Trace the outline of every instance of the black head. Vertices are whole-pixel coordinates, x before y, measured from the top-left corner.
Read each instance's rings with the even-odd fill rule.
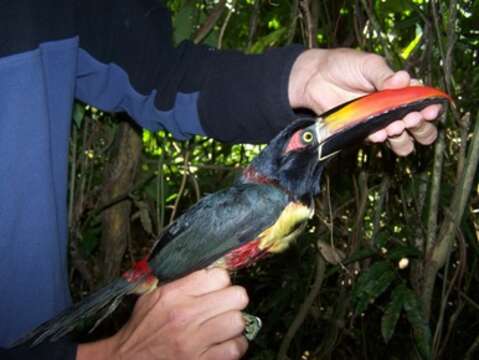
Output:
[[[270,143],[253,161],[243,175],[243,181],[250,182],[262,181],[260,179],[268,179],[264,182],[271,182],[276,184],[290,193],[293,197],[298,199],[317,195],[320,191],[320,179],[324,166],[324,162],[321,158],[320,153],[319,133],[316,129],[320,124],[314,119],[310,118],[297,120],[280,132]]]

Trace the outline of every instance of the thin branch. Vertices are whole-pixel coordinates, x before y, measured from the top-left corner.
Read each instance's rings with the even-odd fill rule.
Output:
[[[201,43],[213,28],[222,15],[224,10],[225,10],[226,0],[220,0],[218,4],[213,8],[208,17],[205,21],[199,28],[192,37],[194,43],[196,44]]]
[[[395,58],[393,53],[390,49],[389,43],[388,42],[384,35],[382,28],[373,11],[367,3],[366,0],[361,0],[364,9],[374,29],[377,33],[379,39],[384,50],[385,55],[388,61],[392,63]]]
[[[165,194],[164,183],[163,158],[163,153],[158,158],[157,162],[158,172],[156,179],[156,215],[157,231],[157,235],[159,235],[164,227],[165,213]]]
[[[314,302],[318,297],[325,274],[326,264],[319,252],[318,251],[317,256],[316,273],[314,282],[311,287],[311,289],[305,300],[301,306],[295,318],[291,324],[281,344],[280,349],[278,353],[277,360],[283,360],[287,359],[287,353],[291,343],[296,333],[303,323],[310,309]]]
[[[257,30],[260,10],[260,0],[255,0],[253,5],[253,9],[250,17],[249,26],[248,38],[247,45],[246,49],[250,49],[253,43],[253,40]]]
[[[437,240],[437,229],[438,227],[437,220],[439,208],[442,173],[444,154],[446,147],[446,143],[444,131],[440,129],[439,131],[434,150],[434,159],[432,173],[432,177],[430,189],[430,194],[428,210],[426,241],[426,256],[429,256]]]
[[[423,303],[426,316],[429,318],[430,312],[430,308],[435,280],[438,270],[444,265],[452,246],[456,227],[460,224],[472,188],[479,160],[479,112],[476,118],[476,123],[470,145],[464,173],[461,183],[456,185],[450,210],[453,218],[446,218],[442,224],[437,245],[433,251],[425,277],[423,297]]]
[[[452,213],[454,214],[454,220],[445,219],[441,227],[436,246],[432,244],[432,237],[427,244],[427,260],[425,264],[425,268],[422,298],[423,308],[426,319],[430,319],[432,295],[434,290],[434,286],[438,270],[445,264],[451,246],[454,239],[454,221],[461,219],[464,209],[466,200],[463,196],[466,192],[468,197],[471,190],[461,186],[456,186],[451,206]],[[456,36],[455,33],[455,25],[457,17],[457,0],[450,0],[449,17],[447,32],[447,44],[445,54],[441,41],[439,22],[439,17],[437,13],[436,1],[431,2],[434,23],[439,45],[444,63],[446,87],[451,95],[450,83],[452,76],[452,52],[455,45]],[[474,163],[474,156],[475,144],[473,140],[470,147],[471,152],[465,173],[472,168],[477,169],[477,159]],[[479,151],[479,126],[476,126],[474,132],[477,136],[478,153]],[[466,175],[463,179],[463,183],[466,187]],[[438,144],[435,146],[442,146]]]
[[[371,239],[371,244],[375,244],[375,239],[379,230],[381,216],[383,212],[385,200],[390,184],[390,180],[389,176],[385,175],[380,185],[379,194],[379,198],[374,209],[373,228]]]
[[[233,8],[229,9],[226,17],[221,27],[218,40],[218,46],[217,44],[218,49],[221,49],[222,47],[224,35],[225,32],[230,20],[233,13],[235,2],[232,5]]]
[[[189,178],[193,186],[193,188],[195,192],[196,197],[196,201],[199,201],[201,198],[201,193],[199,183],[194,174],[190,173],[189,174]]]
[[[175,201],[170,218],[169,223],[172,223],[174,219],[178,209],[179,203],[184,192],[186,187],[186,183],[188,176],[189,173],[188,168],[189,159],[190,155],[190,151],[188,150],[185,155],[184,158],[183,171],[183,175],[178,193],[177,197],[176,197]]]
[[[456,182],[460,181],[463,174],[466,155],[466,149],[467,139],[470,127],[470,113],[468,112],[462,116],[459,123],[460,127],[460,142],[458,152],[458,156],[456,176]]]
[[[153,173],[143,180],[133,185],[123,193],[116,196],[106,203],[103,204],[94,211],[89,217],[89,219],[93,218],[105,210],[116,204],[129,198],[134,191],[140,189],[146,185],[151,181],[157,177],[157,174]]]
[[[475,339],[475,340],[468,350],[465,356],[465,360],[470,360],[474,359],[473,355],[479,348],[479,334]]]
[[[291,7],[290,20],[290,26],[289,24],[287,39],[286,44],[290,44],[293,42],[296,31],[297,22],[299,14],[299,0],[293,0]]]
[[[308,48],[313,48],[317,47],[316,39],[314,31],[314,27],[313,20],[310,9],[310,0],[301,0],[300,2],[300,6],[302,10],[305,21],[307,34],[308,44]]]
[[[445,315],[447,305],[449,301],[450,295],[455,286],[459,288],[463,278],[466,267],[467,256],[466,255],[466,242],[460,228],[456,227],[456,231],[459,247],[459,265],[454,273],[446,291],[448,269],[450,258],[450,252],[446,265],[445,276],[443,280],[443,294],[441,303],[440,312],[433,340],[433,355],[439,356],[440,348],[445,346],[445,340],[443,340],[441,336]],[[452,214],[446,212],[451,218]]]
[[[369,193],[367,181],[367,174],[365,171],[361,171],[358,177],[357,198],[357,213],[351,236],[352,237],[351,244],[351,251],[353,252],[360,248],[361,244],[362,233],[363,225],[363,220],[367,209],[368,199],[368,193]]]

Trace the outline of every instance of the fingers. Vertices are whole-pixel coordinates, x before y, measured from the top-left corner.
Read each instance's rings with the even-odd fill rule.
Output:
[[[368,139],[372,142],[377,143],[384,142],[387,138],[390,149],[400,156],[405,156],[411,153],[414,149],[413,136],[414,140],[423,145],[429,145],[433,143],[437,137],[437,127],[430,122],[424,121],[419,113],[415,112],[409,114],[401,121],[397,121],[391,124],[386,128],[371,134]]]
[[[163,308],[180,302],[180,298],[184,299],[193,296],[200,296],[226,288],[231,285],[230,277],[226,271],[217,268],[215,269],[201,270],[193,273],[185,277],[162,286],[150,293],[140,296],[138,300],[135,309],[138,321],[145,317],[149,312],[158,313],[163,312]],[[161,306],[156,306],[160,300],[164,304]]]
[[[386,88],[385,85],[390,83],[386,81],[391,78],[395,75],[393,70],[388,66],[384,58],[378,55],[374,54],[364,54],[362,64],[360,71],[363,77],[378,90],[382,90]]]
[[[428,145],[434,142],[437,137],[437,128],[433,124],[429,122],[424,121],[416,127],[408,129],[409,131],[414,137],[417,142],[423,145]]]
[[[248,348],[248,342],[242,335],[233,339],[223,343],[210,348],[205,352],[201,358],[203,360],[233,360],[240,359],[246,352]]]
[[[125,325],[114,337],[115,348],[112,352],[122,354],[124,358],[145,359],[176,359],[180,360],[197,359],[239,359],[246,351],[248,345],[242,334],[245,324],[240,311],[246,307],[249,301],[245,289],[239,286],[231,286],[229,276],[224,270],[216,269],[199,271],[183,278],[169,283],[150,293],[140,297],[136,305],[131,318]]]
[[[378,84],[377,88],[381,90],[386,89],[396,89],[405,87],[410,85],[410,83],[411,79],[409,74],[405,71],[401,70],[393,74],[389,77],[385,79],[384,80],[382,84]]]
[[[171,292],[184,295],[199,296],[228,287],[232,283],[228,274],[224,269],[212,268],[214,269],[210,269],[197,271],[183,278],[167,284],[162,287],[162,290],[167,293]]]
[[[241,312],[239,311],[230,311],[219,315],[204,322],[201,327],[200,331],[200,335],[205,341],[211,341],[216,344],[218,344],[237,337],[241,335],[245,328],[245,321]]]
[[[248,305],[249,299],[245,289],[239,286],[232,286],[225,289],[220,290],[203,296],[195,308],[195,314],[201,323],[218,315],[233,310],[243,310]]]
[[[397,155],[402,156],[406,156],[411,153],[414,149],[414,144],[412,140],[406,131],[404,131],[398,136],[389,138],[388,143],[392,151],[394,151]]]
[[[242,310],[246,307],[249,301],[246,291],[243,287],[237,286],[231,286],[224,289],[209,293],[199,297],[190,297],[183,301],[179,301],[180,295],[174,292],[163,293],[158,305],[153,308],[149,316],[155,318],[164,318],[166,313],[166,321],[177,328],[182,328],[190,325],[195,327],[200,327],[207,321],[223,313]]]
[[[399,135],[404,132],[405,126],[405,125],[404,121],[398,121],[400,120],[396,121],[395,121],[387,126],[385,130],[386,130],[388,137],[393,137]]]
[[[374,143],[381,143],[387,140],[388,135],[385,129],[382,129],[378,131],[370,135],[369,134],[368,140]]]
[[[421,111],[421,116],[426,120],[433,120],[437,118],[439,114],[442,109],[442,106],[440,105],[432,105],[427,107]]]
[[[411,112],[404,117],[403,120],[404,123],[406,128],[412,128],[417,126],[422,122],[423,118],[420,112]]]
[[[410,113],[401,121],[397,121],[389,125],[387,128],[373,134],[369,138],[370,141],[375,142],[383,142],[387,137],[390,149],[400,156],[405,156],[411,153],[414,149],[414,144],[413,140],[409,134],[414,138],[414,140],[423,145],[429,145],[433,143],[437,137],[437,128],[431,123],[423,120],[419,113]]]

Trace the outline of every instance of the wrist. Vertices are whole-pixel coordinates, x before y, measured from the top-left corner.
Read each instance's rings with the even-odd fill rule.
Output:
[[[116,359],[115,354],[115,349],[116,349],[114,336],[109,338],[94,342],[79,344],[77,349],[76,360],[93,360],[91,359],[99,360],[103,360]]]

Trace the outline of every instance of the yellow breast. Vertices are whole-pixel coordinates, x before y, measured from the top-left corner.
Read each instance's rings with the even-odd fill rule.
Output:
[[[297,237],[304,229],[308,220],[314,215],[314,209],[306,206],[304,204],[291,202],[287,205],[274,225],[267,229],[259,235],[260,242],[259,246],[261,250],[266,250],[271,253],[278,253],[284,251]]]

